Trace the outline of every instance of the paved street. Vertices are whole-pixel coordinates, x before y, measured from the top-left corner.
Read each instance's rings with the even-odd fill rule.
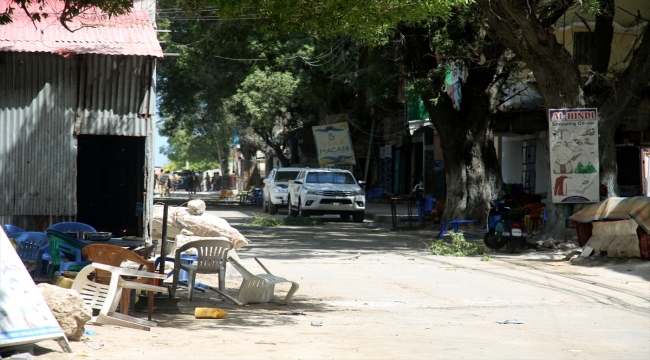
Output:
[[[433,238],[434,229],[391,232],[386,225],[370,228],[365,224],[327,220],[326,225],[311,227],[244,227],[254,208],[222,207],[208,212],[226,218],[252,241],[238,252],[245,266],[255,273],[263,272],[251,258],[257,255],[274,274],[299,282],[293,305],[258,304],[242,307],[217,302],[215,293],[197,293],[193,304],[188,303],[185,291],[181,291],[181,314],[153,314],[160,325],[149,332],[106,326],[87,326],[99,334],[88,338],[105,346],[99,350],[93,350],[80,341],[72,344],[75,353],[103,359],[140,358],[350,358],[587,359],[650,359],[650,263],[637,260],[620,260],[593,267],[571,265],[562,259],[562,253],[529,251],[516,255],[490,254],[491,260],[431,256],[424,251],[423,241]],[[223,320],[194,320],[194,306],[219,306],[230,314]],[[40,358],[67,359],[69,355],[60,353],[55,342],[39,343]],[[227,287],[234,293],[242,279],[228,276]],[[216,285],[216,277],[198,276],[200,282]],[[507,319],[519,319],[524,324],[498,324]],[[302,312],[306,315],[280,315],[288,311]],[[315,321],[321,321],[323,326],[312,326]]]

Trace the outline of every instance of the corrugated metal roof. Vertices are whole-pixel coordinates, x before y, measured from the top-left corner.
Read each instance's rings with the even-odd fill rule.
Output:
[[[64,4],[60,1],[47,2],[43,10],[34,9],[34,12],[49,14],[48,18],[35,23],[14,3],[9,0],[0,0],[0,14],[10,6],[14,7],[11,24],[0,25],[0,51],[17,52],[45,52],[63,55],[78,54],[130,55],[162,57],[163,53],[150,20],[146,12],[142,10],[133,10],[127,14],[110,18],[98,9],[87,10],[68,23],[68,27],[75,31],[71,32],[64,28],[58,19],[57,15]]]

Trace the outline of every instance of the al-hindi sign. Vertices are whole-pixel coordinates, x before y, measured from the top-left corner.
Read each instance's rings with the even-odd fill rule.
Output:
[[[598,133],[598,114],[596,108],[583,108],[579,109],[549,109],[549,116],[550,126],[549,137],[551,184],[553,188],[552,199],[553,203],[587,203],[600,201]]]
[[[49,339],[55,339],[65,352],[72,352],[68,342],[56,319],[35,284],[4,232],[0,230],[0,349],[7,346],[27,344]]]
[[[316,146],[318,153],[318,159],[320,167],[327,164],[356,164],[355,155],[350,136],[348,122],[312,127]]]

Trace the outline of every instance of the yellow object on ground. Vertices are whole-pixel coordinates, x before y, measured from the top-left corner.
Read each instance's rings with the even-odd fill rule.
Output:
[[[64,288],[69,289],[71,289],[74,282],[74,280],[61,276],[62,277],[57,277],[55,281],[54,280],[54,285]]]
[[[207,308],[197,307],[199,308],[195,308],[195,318],[198,319],[220,319],[226,317],[228,313],[225,310],[217,308]]]

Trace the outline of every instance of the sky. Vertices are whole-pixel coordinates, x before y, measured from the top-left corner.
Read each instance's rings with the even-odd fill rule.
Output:
[[[165,165],[168,161],[167,155],[161,154],[159,150],[161,146],[166,146],[167,144],[167,137],[165,137],[159,134],[157,126],[155,128],[155,143],[154,147],[155,155],[155,166],[158,167]]]

